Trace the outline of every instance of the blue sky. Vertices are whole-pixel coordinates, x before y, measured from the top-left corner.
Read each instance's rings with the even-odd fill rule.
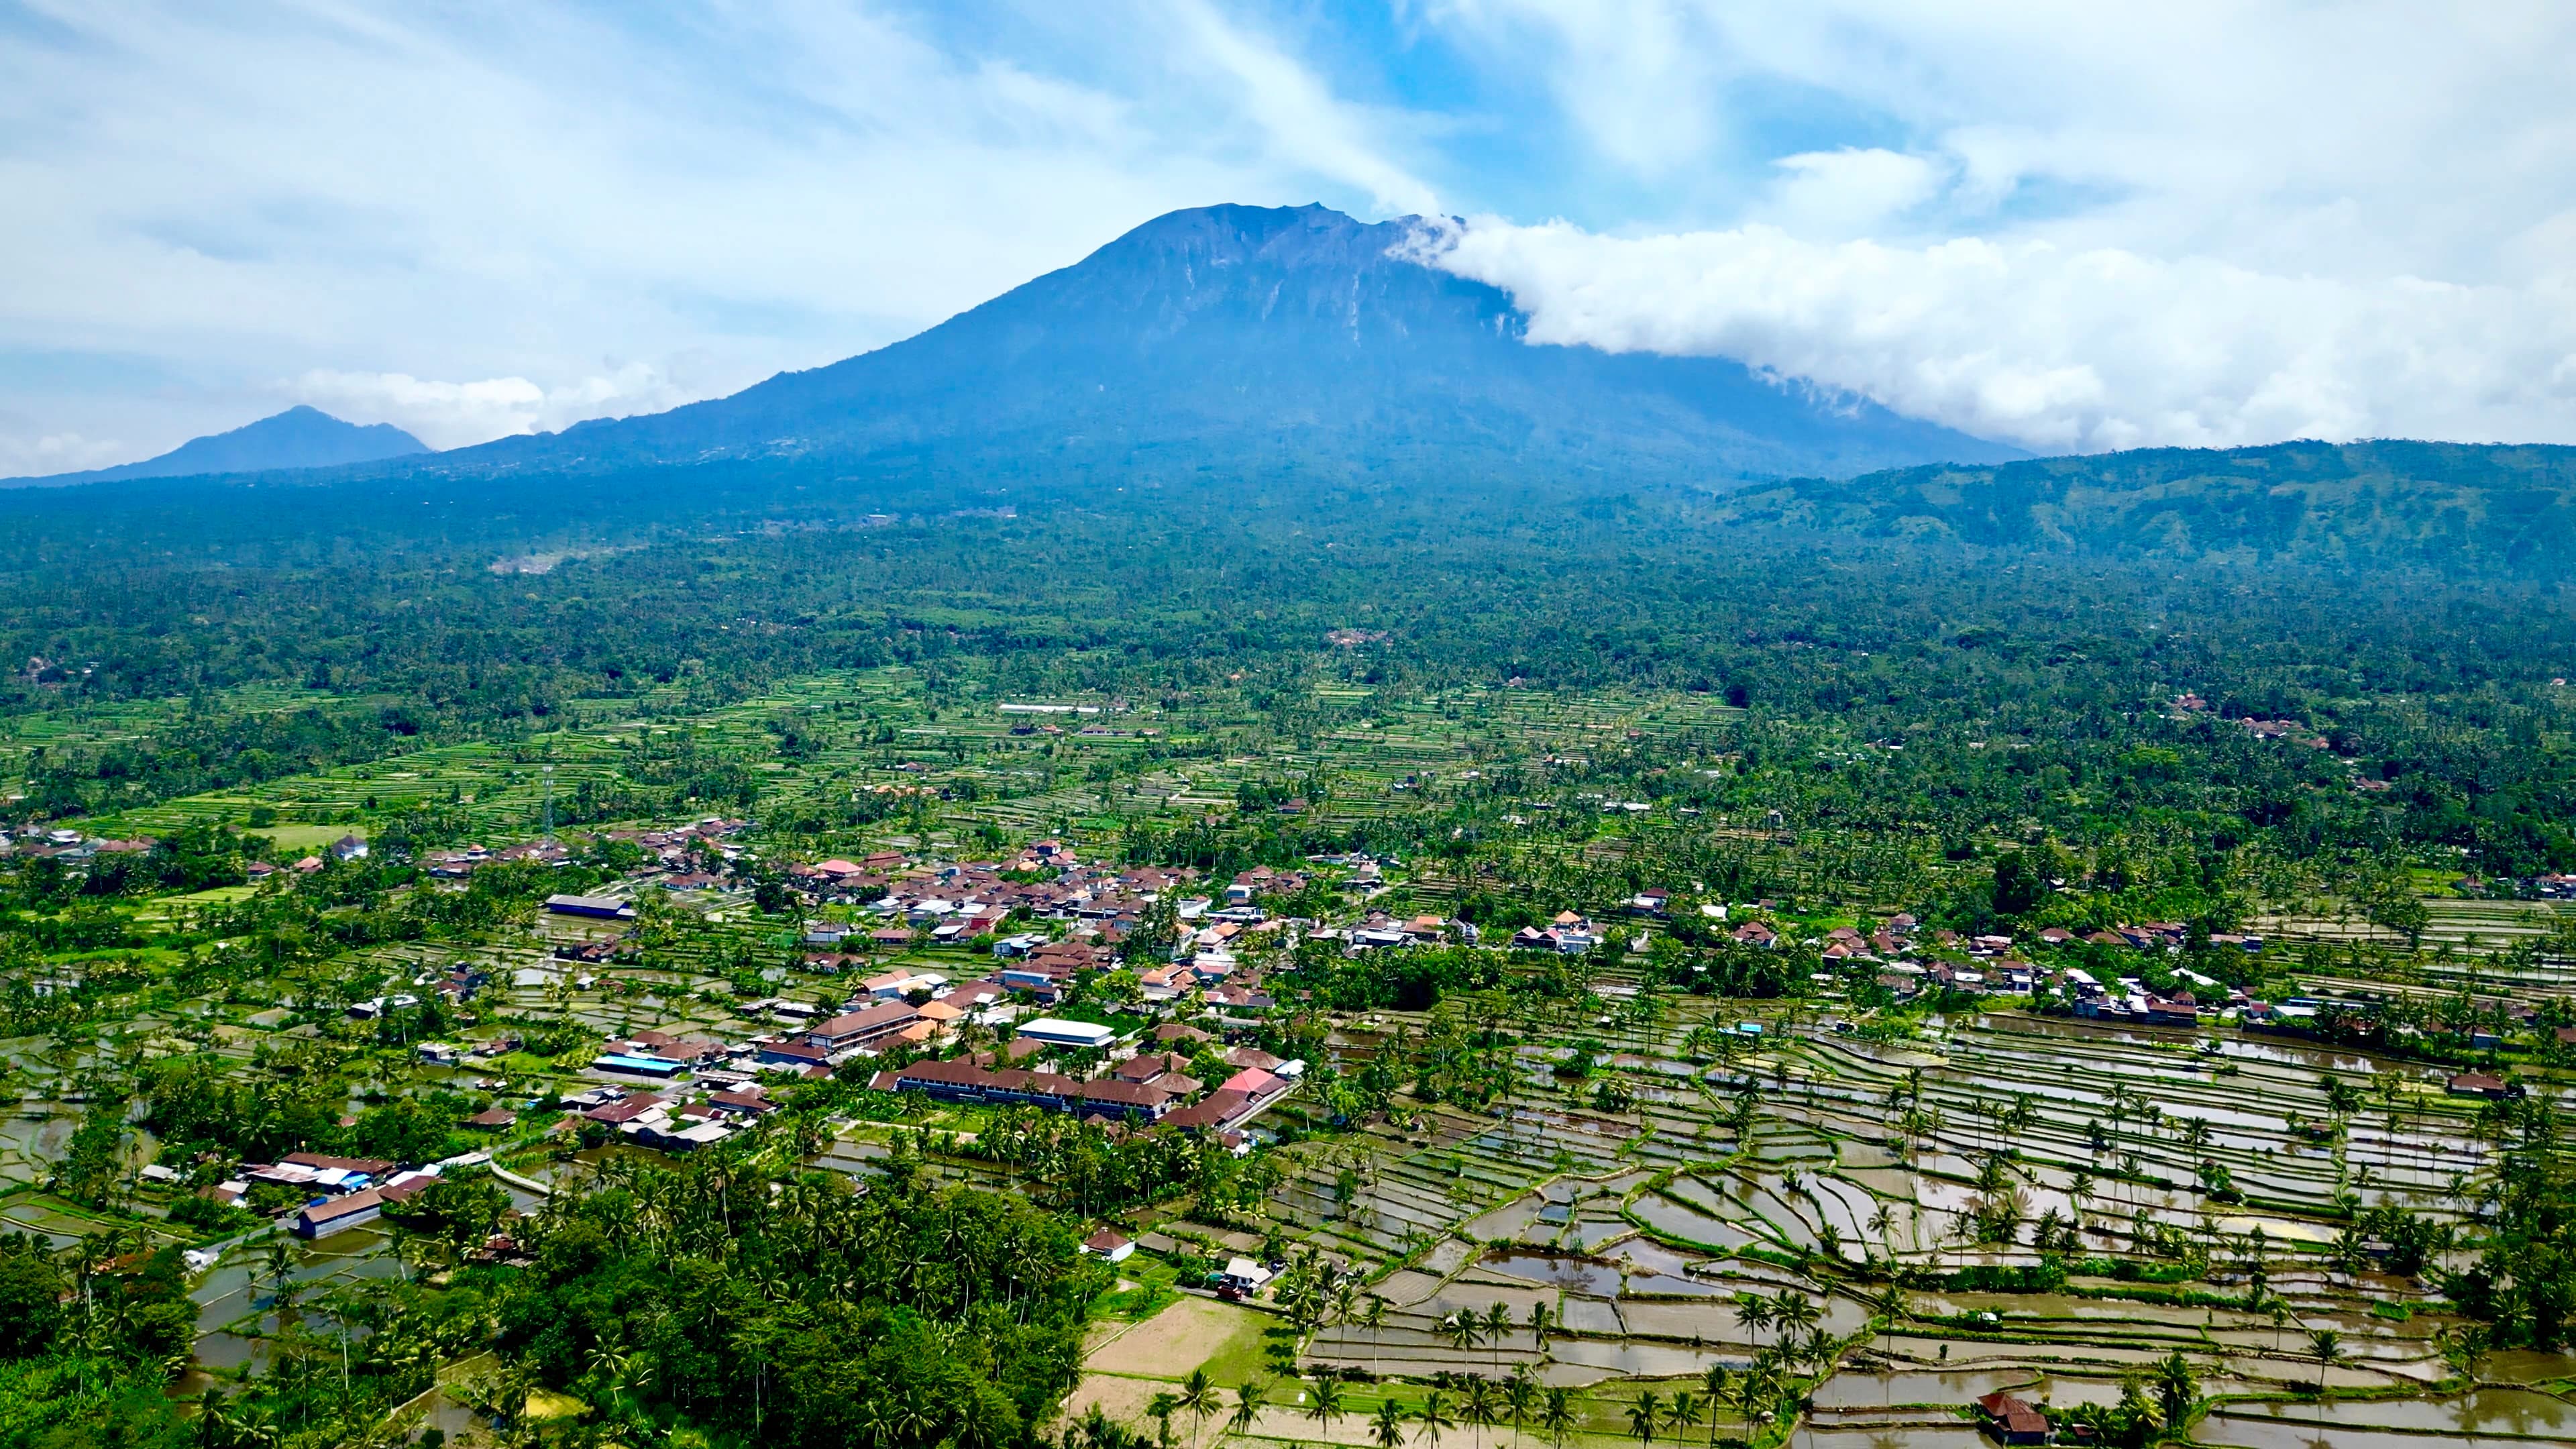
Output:
[[[439,447],[680,403],[896,340],[1175,207],[1226,200],[1463,217],[1437,263],[1511,290],[1545,344],[1721,353],[2039,450],[2384,435],[2576,441],[2576,7],[2505,0],[2445,13],[2397,3],[2089,5],[1812,0],[1794,7],[1691,0],[1091,0],[1087,3],[362,4],[352,0],[213,6],[118,0],[0,0],[0,476],[135,459],[298,402],[410,428]]]

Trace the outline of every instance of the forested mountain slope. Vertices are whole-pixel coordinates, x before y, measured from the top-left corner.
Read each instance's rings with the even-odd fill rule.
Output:
[[[2576,448],[2388,441],[2335,445],[2305,441],[2230,450],[2161,449],[1979,466],[1937,465],[1878,473],[1846,481],[1802,480],[1733,495],[1718,504],[1719,517],[1740,525],[1803,528],[1880,537],[1946,539],[1979,546],[2117,555],[2289,559],[2315,563],[2398,564],[2458,571],[2545,575],[2563,572],[2576,528]]]

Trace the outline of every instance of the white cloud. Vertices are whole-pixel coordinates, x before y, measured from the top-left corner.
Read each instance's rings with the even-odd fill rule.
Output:
[[[1878,148],[1846,148],[1834,151],[1800,153],[1781,158],[1776,164],[1782,174],[1761,209],[1763,219],[1799,235],[1817,238],[1856,237],[1871,234],[1941,194],[1950,170],[1942,161]]]
[[[1435,213],[1439,207],[1433,189],[1387,156],[1373,136],[1387,129],[1385,120],[1338,99],[1320,78],[1271,42],[1225,20],[1207,0],[1171,0],[1175,17],[1200,54],[1239,87],[1244,116],[1261,130],[1267,147],[1289,164],[1364,191],[1381,210],[1399,213]]]
[[[1752,177],[1689,220],[1714,227],[1762,219],[1759,174],[1780,156],[1820,152],[1819,132],[1945,162],[1965,179],[1953,195],[1957,231],[1991,234],[1999,207],[2007,230],[2173,258],[2204,255],[2271,272],[2376,277],[2407,273],[2474,282],[2508,279],[2514,238],[2568,210],[2576,171],[2576,103],[2564,78],[2576,68],[2576,6],[2519,0],[2431,13],[2412,1],[2176,0],[2153,6],[2068,6],[2061,0],[1992,0],[1975,6],[1907,0],[1809,0],[1793,5],[1746,5],[1727,0],[1432,0],[1427,12],[1444,31],[1543,79],[1593,156],[1633,178],[1679,194],[1703,170]],[[1654,217],[1634,207],[1593,224],[1614,231]]]
[[[185,382],[150,395],[65,384],[12,399],[45,432],[120,437],[136,457],[245,421],[275,379],[320,374],[484,381],[339,386],[342,405],[416,423],[450,442],[564,422],[594,392],[602,413],[654,395],[600,371],[602,354],[641,360],[661,377],[659,405],[732,391],[782,368],[813,366],[898,339],[1089,251],[1158,213],[1210,202],[1369,204],[1430,191],[1377,145],[1382,115],[1340,104],[1326,83],[1274,41],[1191,0],[1113,0],[1069,18],[1036,11],[993,26],[892,0],[748,7],[425,7],[329,0],[264,10],[127,0],[27,0],[32,19],[0,37],[0,192],[11,199],[0,254],[0,353],[144,357]]]
[[[296,399],[357,423],[389,422],[404,429],[434,448],[452,448],[511,434],[556,431],[584,419],[659,411],[692,400],[676,390],[649,364],[631,363],[607,375],[594,375],[551,389],[517,376],[458,383],[418,379],[403,373],[356,373],[314,369],[282,388]]]
[[[2511,2],[2431,17],[2403,0],[2316,4],[2188,0],[2152,7],[2070,7],[2042,0],[1963,6],[1880,0],[1749,6],[1718,0],[1434,0],[1432,23],[1545,79],[1592,157],[1675,201],[1662,223],[1631,205],[1581,226],[1478,222],[1442,264],[1506,287],[1533,313],[1533,337],[1613,348],[1726,355],[2041,450],[2372,435],[2576,441],[2576,91],[2576,7]],[[1697,191],[1685,182],[1703,168],[1731,184]]]
[[[1671,0],[1433,0],[1425,9],[1435,20],[1488,46],[1495,63],[1512,71],[1537,74],[1594,150],[1616,167],[1649,181],[1663,184],[1700,165],[1731,131],[1715,99],[1718,88],[1741,65],[1696,6]]]
[[[2405,436],[2576,442],[2576,292],[2564,286],[2460,286],[2402,276],[2353,282],[2268,273],[2200,257],[2171,262],[2112,248],[2070,248],[2045,240],[1962,239],[1920,246],[1808,241],[1766,225],[1631,239],[1597,235],[1562,222],[1526,228],[1487,218],[1440,237],[1429,250],[1437,266],[1505,288],[1530,315],[1532,342],[1739,358],[1759,367],[1870,397],[1900,411],[2044,451],[2093,451],[2149,444],[2221,446],[2303,437]]]
[[[0,431],[0,477],[31,476],[83,471],[126,460],[129,449],[114,439],[87,439],[77,433],[52,433],[25,439]]]

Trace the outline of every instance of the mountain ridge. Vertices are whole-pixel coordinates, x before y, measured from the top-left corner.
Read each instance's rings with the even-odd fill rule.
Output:
[[[1711,502],[1720,523],[1889,540],[1944,541],[1984,548],[2109,556],[2292,558],[2306,562],[2486,569],[2525,575],[2546,573],[2576,545],[2576,446],[2372,439],[2339,444],[2308,440],[2226,449],[2161,448],[1985,465],[1936,464],[1877,472],[1845,480],[1803,479],[1747,488]]]
[[[433,451],[411,434],[390,424],[355,425],[300,403],[281,412],[225,432],[200,436],[156,457],[132,463],[70,473],[0,479],[0,487],[51,487],[133,479],[205,476],[336,467],[424,454]]]

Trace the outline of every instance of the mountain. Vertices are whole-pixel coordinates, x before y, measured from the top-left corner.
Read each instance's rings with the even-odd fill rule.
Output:
[[[2223,450],[2157,449],[1973,467],[1938,465],[1882,472],[1844,481],[1799,480],[1731,493],[1713,505],[1721,522],[1893,539],[1937,539],[2021,551],[2141,557],[2212,557],[2426,567],[2526,575],[2563,575],[2576,544],[2576,447],[2374,440],[2339,445],[2308,441]]]
[[[389,424],[359,425],[348,423],[308,406],[301,405],[230,431],[196,438],[161,456],[134,463],[76,473],[2,480],[6,485],[57,485],[131,479],[240,473],[350,465],[425,453],[431,450],[410,434]]]
[[[781,374],[728,398],[440,455],[438,469],[622,466],[795,456],[986,481],[1037,476],[1192,477],[1282,470],[1454,477],[1497,472],[1713,480],[1849,473],[1928,461],[1998,462],[2021,453],[1851,399],[1764,377],[1735,362],[1528,345],[1525,320],[1503,292],[1412,260],[1419,219],[1367,224],[1328,209],[1218,206],[1174,212],[1141,226],[1086,257],[899,343],[814,370]]]

